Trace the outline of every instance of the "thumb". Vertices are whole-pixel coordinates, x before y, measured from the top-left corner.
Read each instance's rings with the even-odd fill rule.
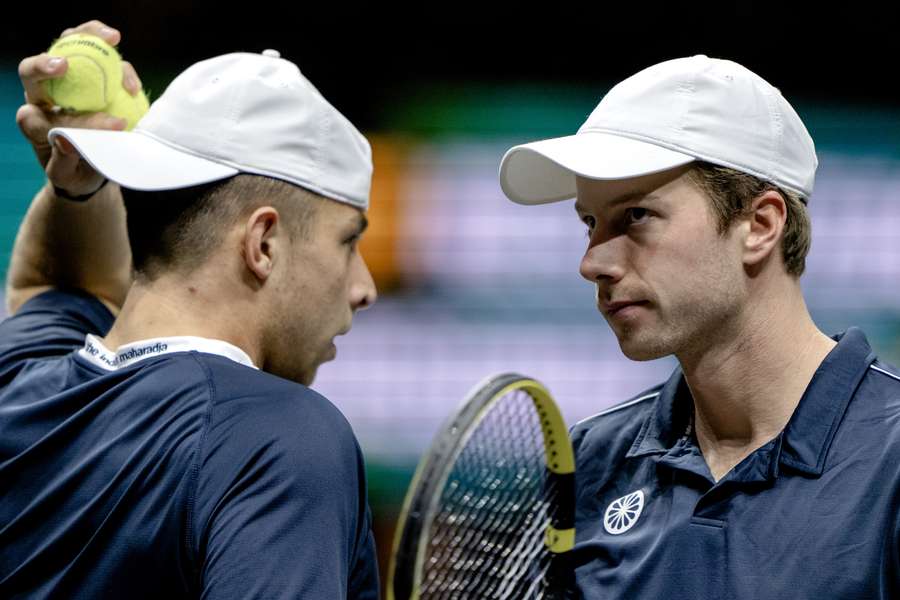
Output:
[[[68,190],[78,185],[77,179],[77,168],[81,159],[77,153],[73,152],[68,152],[60,149],[58,144],[54,143],[54,149],[48,162],[45,170],[48,177],[53,184],[64,189]]]
[[[102,177],[82,159],[75,149],[65,141],[58,138],[53,142],[53,151],[45,169],[48,178],[52,184],[72,194],[77,195],[89,192],[95,189]]]

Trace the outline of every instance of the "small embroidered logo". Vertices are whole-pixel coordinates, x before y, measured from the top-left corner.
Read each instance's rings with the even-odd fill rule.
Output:
[[[604,516],[604,527],[607,532],[612,535],[619,535],[631,529],[636,523],[642,512],[644,505],[644,492],[640,490],[629,494],[614,501],[608,507]]]

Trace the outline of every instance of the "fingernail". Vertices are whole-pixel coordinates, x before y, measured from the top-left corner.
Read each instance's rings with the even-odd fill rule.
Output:
[[[52,57],[47,63],[48,69],[53,70],[57,69],[63,62],[63,58],[59,57]]]
[[[134,76],[129,74],[125,78],[125,86],[130,95],[135,96],[139,91],[141,87],[140,81]]]
[[[104,36],[111,36],[118,32],[117,31],[109,27],[102,27],[100,30],[101,35]]]

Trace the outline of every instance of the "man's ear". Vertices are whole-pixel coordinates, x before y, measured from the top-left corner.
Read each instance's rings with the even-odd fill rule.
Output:
[[[774,190],[768,190],[753,199],[748,219],[749,226],[744,241],[744,264],[748,267],[754,267],[762,264],[766,259],[779,250],[787,216],[787,208],[785,200],[781,194]]]
[[[259,282],[265,282],[273,271],[276,258],[275,249],[280,238],[279,228],[280,218],[278,211],[269,205],[257,209],[246,219],[243,240],[243,250],[244,260],[248,270],[254,275]]]

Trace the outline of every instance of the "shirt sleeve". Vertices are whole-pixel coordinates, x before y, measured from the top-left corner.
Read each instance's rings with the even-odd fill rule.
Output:
[[[105,337],[115,318],[101,301],[87,293],[77,290],[67,290],[53,289],[37,295],[27,301],[15,315],[0,322],[0,369],[25,359],[53,357],[67,354],[84,345],[86,333]]]
[[[303,599],[378,598],[378,583],[375,550],[367,504],[361,454],[348,424],[333,406],[323,411],[311,392],[309,397],[286,400],[269,397],[231,400],[212,418],[198,475],[193,532],[202,598],[209,600],[228,599]]]
[[[379,596],[379,585],[377,559],[377,552],[374,535],[372,528],[372,518],[370,509],[366,503],[364,524],[358,536],[356,557],[351,572],[348,598],[356,600],[377,600]]]

